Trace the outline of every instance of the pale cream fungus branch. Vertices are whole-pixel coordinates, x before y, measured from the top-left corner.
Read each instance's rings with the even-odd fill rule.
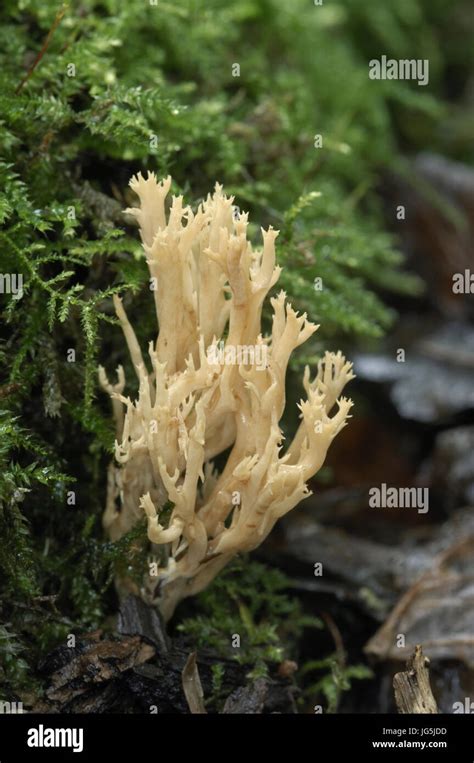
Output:
[[[248,215],[236,215],[232,197],[227,198],[218,184],[194,214],[180,196],[173,197],[168,215],[164,207],[172,178],[158,182],[152,173],[145,180],[140,173],[129,183],[140,199],[140,207],[127,210],[138,222],[153,289],[159,334],[144,356],[120,299],[115,297],[115,307],[140,386],[136,401],[124,396],[125,378],[122,366],[118,368],[118,383],[110,384],[102,367],[99,381],[112,398],[117,436],[115,447],[116,464],[109,471],[107,504],[103,521],[110,538],[116,541],[146,515],[152,550],[161,561],[157,576],[146,576],[140,594],[158,603],[165,617],[170,618],[181,599],[203,590],[235,554],[257,548],[271,531],[276,521],[310,494],[306,483],[323,465],[330,443],[346,424],[353,403],[340,394],[355,374],[340,352],[324,354],[313,382],[307,367],[302,380],[307,399],[299,403],[301,423],[296,434],[284,451],[280,422],[285,406],[285,376],[291,353],[317,330],[316,326],[294,311],[282,291],[272,299],[273,321],[271,337],[261,335],[261,317],[264,300],[279,278],[280,268],[275,265],[275,241],[279,232],[262,230],[263,248],[255,252],[247,238]],[[211,460],[231,446],[230,454],[220,475],[214,471]],[[238,358],[236,349],[251,348],[256,355]],[[120,580],[121,590],[132,585]],[[166,504],[166,518],[159,520]],[[257,352],[263,363],[256,363]]]

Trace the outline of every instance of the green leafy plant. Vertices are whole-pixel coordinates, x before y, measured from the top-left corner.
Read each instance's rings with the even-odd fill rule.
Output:
[[[373,671],[367,666],[362,664],[346,665],[336,653],[319,660],[312,660],[305,663],[300,672],[301,680],[310,673],[319,672],[323,674],[304,689],[304,697],[313,704],[322,697],[326,702],[325,712],[332,713],[337,712],[343,693],[351,690],[352,680],[367,680],[373,678]]]

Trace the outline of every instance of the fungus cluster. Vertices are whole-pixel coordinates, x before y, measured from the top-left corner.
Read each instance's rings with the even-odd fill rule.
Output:
[[[181,196],[174,196],[168,213],[164,207],[172,178],[158,182],[153,174],[137,175],[129,184],[140,200],[140,207],[127,210],[138,222],[149,271],[159,331],[145,358],[119,297],[115,297],[115,307],[139,383],[137,399],[124,396],[125,378],[123,367],[118,367],[118,383],[110,383],[103,368],[99,370],[102,387],[111,395],[116,423],[115,463],[110,466],[107,501],[103,522],[110,539],[117,540],[146,516],[151,550],[159,561],[144,579],[141,595],[158,604],[167,620],[181,599],[201,591],[235,555],[259,547],[279,519],[310,494],[306,483],[323,465],[329,445],[345,425],[353,402],[340,395],[345,385],[353,376],[352,367],[339,352],[325,354],[312,381],[307,367],[302,381],[307,398],[299,403],[301,423],[292,441],[284,448],[280,422],[285,406],[285,377],[291,353],[319,328],[292,309],[283,291],[270,300],[273,311],[271,335],[261,334],[262,309],[266,296],[279,279],[280,269],[275,263],[275,243],[278,231],[262,229],[263,246],[254,251],[247,237],[248,215],[235,213],[232,197],[227,198],[219,184],[194,213]],[[219,473],[213,466],[214,458],[228,450],[227,461]]]

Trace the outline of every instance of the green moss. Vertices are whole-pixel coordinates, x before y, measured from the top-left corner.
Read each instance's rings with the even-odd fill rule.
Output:
[[[178,631],[189,636],[196,647],[207,648],[226,658],[246,666],[250,677],[255,678],[268,673],[269,666],[279,664],[285,659],[295,657],[291,653],[291,645],[297,642],[305,627],[322,627],[320,620],[304,615],[298,601],[287,593],[289,582],[286,576],[278,570],[244,557],[231,563],[209,587],[195,598],[196,614],[183,620],[177,627]]]

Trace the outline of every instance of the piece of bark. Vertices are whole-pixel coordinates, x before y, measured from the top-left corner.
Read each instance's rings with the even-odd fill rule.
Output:
[[[155,648],[137,636],[119,640],[107,640],[92,642],[86,652],[77,654],[74,648],[69,649],[70,661],[52,674],[46,695],[49,700],[64,703],[81,694],[85,693],[89,687],[106,683],[119,677],[123,673],[135,666],[142,665],[155,655]]]
[[[422,646],[417,645],[413,654],[408,661],[407,666],[408,670],[395,674],[393,681],[396,705],[399,713],[434,714],[438,713],[437,705],[432,693],[429,678],[429,659],[423,655]]]
[[[133,636],[137,635],[152,643],[160,654],[168,653],[170,648],[170,643],[163,620],[158,610],[150,606],[136,596],[130,595],[122,602],[119,613],[118,626],[118,632],[122,635]]]

